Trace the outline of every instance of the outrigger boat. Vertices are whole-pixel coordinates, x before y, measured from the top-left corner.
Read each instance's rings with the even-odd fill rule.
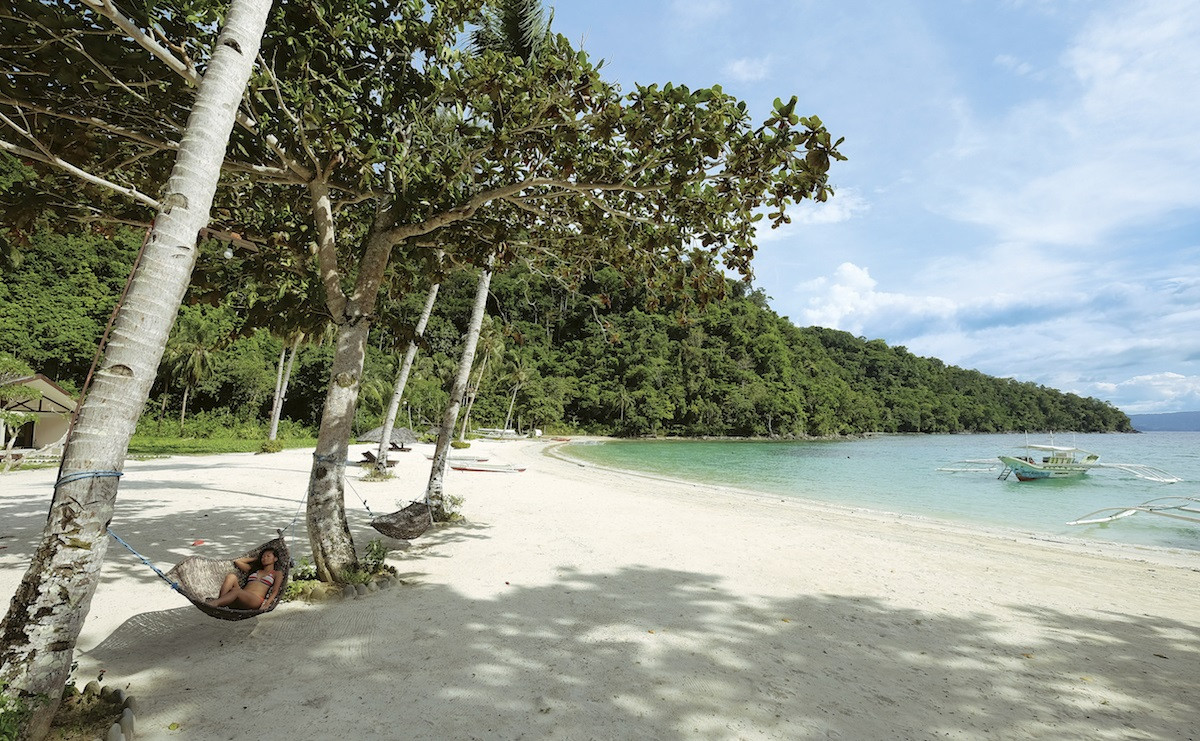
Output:
[[[1020,456],[997,456],[1005,467],[998,478],[1006,480],[1011,473],[1020,481],[1027,481],[1052,478],[1076,478],[1085,475],[1089,470],[1097,465],[1099,455],[1082,449],[1066,446],[1028,444],[1024,446],[1026,453]]]
[[[1190,497],[1172,497],[1156,498],[1134,506],[1102,508],[1065,524],[1072,525],[1102,524],[1111,522],[1140,513],[1153,514],[1171,518],[1200,523],[1200,498]]]
[[[1112,469],[1121,470],[1143,479],[1165,483],[1174,483],[1183,480],[1153,466],[1133,463],[1100,463],[1098,454],[1072,446],[1028,443],[1022,447],[1023,454],[1009,456],[1001,455],[994,459],[975,459],[960,461],[955,466],[938,468],[944,472],[994,472],[999,469],[998,479],[1005,480],[1014,475],[1021,482],[1047,479],[1067,479],[1080,478],[1093,469]]]

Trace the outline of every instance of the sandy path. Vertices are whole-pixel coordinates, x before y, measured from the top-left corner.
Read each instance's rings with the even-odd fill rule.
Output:
[[[495,459],[529,464],[524,474],[449,473],[450,488],[466,497],[466,523],[437,529],[389,559],[408,584],[349,601],[323,605],[287,604],[260,619],[226,624],[193,610],[123,549],[112,550],[81,641],[80,679],[106,670],[106,682],[131,689],[141,702],[138,738],[238,739],[247,738],[612,739],[840,738],[849,739],[1190,739],[1200,727],[1200,553],[1045,542],[1019,533],[988,533],[893,516],[837,510],[604,471],[545,456],[544,442],[477,443]],[[232,553],[263,540],[292,519],[306,482],[310,450],[268,456],[232,455],[129,463],[114,528],[157,563],[168,564],[191,552]],[[35,471],[0,478],[0,551],[0,596],[13,593],[40,528],[53,471]],[[419,448],[399,456],[398,480],[384,484],[352,483],[378,513],[422,492],[428,464]],[[359,548],[375,535],[359,500],[349,491],[346,504]],[[298,556],[307,551],[301,519],[292,542]]]

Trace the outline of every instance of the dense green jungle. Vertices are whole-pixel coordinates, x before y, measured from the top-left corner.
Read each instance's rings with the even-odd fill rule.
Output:
[[[472,379],[471,425],[615,435],[819,437],[868,433],[929,433],[1058,430],[1132,432],[1128,416],[1106,402],[948,365],[884,343],[818,327],[801,328],[773,312],[764,293],[731,280],[726,296],[701,305],[687,300],[656,308],[614,268],[606,268],[570,291],[547,278],[516,267],[494,278]],[[247,278],[193,293],[182,309],[138,433],[190,437],[265,437],[281,355],[293,336],[246,310],[257,298],[276,289]],[[0,348],[74,392],[82,386],[106,323],[139,248],[141,234],[120,228],[71,234],[36,231],[0,265]],[[422,432],[441,416],[468,317],[477,275],[467,269],[450,275],[443,283],[398,415],[398,424]],[[380,423],[426,290],[419,287],[382,296],[369,348],[355,423],[359,433]],[[315,300],[291,308],[305,317],[287,324],[315,327],[298,346],[282,416],[280,437],[311,435],[320,417],[333,351],[328,333],[320,332],[322,305]],[[226,246],[213,240],[203,245],[201,263],[220,266]]]

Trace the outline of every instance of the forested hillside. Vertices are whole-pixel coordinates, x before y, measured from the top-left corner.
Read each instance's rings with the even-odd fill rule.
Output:
[[[797,327],[770,309],[766,295],[731,281],[728,296],[702,307],[685,302],[653,309],[616,269],[606,269],[571,291],[548,279],[518,270],[496,276],[471,384],[478,389],[470,424],[631,435],[824,436],[870,432],[927,432],[1051,430],[1132,431],[1128,416],[1105,402],[947,365],[885,344],[829,329]],[[0,347],[71,389],[81,387],[97,342],[137,249],[140,235],[122,230],[65,237],[41,232],[16,252],[20,263],[6,265],[0,288]],[[280,354],[287,339],[248,322],[253,296],[271,290],[244,282],[230,286],[217,306],[195,303],[184,308],[142,425],[145,431],[178,432],[185,393],[189,399],[182,423],[185,435],[208,436],[235,427],[254,435],[269,414]],[[459,272],[445,282],[407,388],[398,423],[422,430],[437,418],[445,401],[475,283],[473,274]],[[361,431],[380,422],[404,347],[424,297],[418,290],[384,299],[372,336],[356,425]],[[319,417],[333,347],[317,332],[300,345],[283,415],[293,425],[314,426]],[[222,245],[207,245],[202,261],[220,262]],[[320,326],[319,309],[314,306],[305,324]]]

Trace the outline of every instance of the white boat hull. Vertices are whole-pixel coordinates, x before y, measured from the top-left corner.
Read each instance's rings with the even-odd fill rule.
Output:
[[[1012,471],[1019,481],[1029,481],[1045,479],[1057,479],[1078,478],[1083,476],[1089,471],[1090,465],[1076,462],[1062,463],[1039,463],[1019,458],[1007,456],[999,456],[999,460]]]
[[[526,468],[500,463],[480,463],[450,462],[450,468],[459,471],[482,472],[522,472]]]

